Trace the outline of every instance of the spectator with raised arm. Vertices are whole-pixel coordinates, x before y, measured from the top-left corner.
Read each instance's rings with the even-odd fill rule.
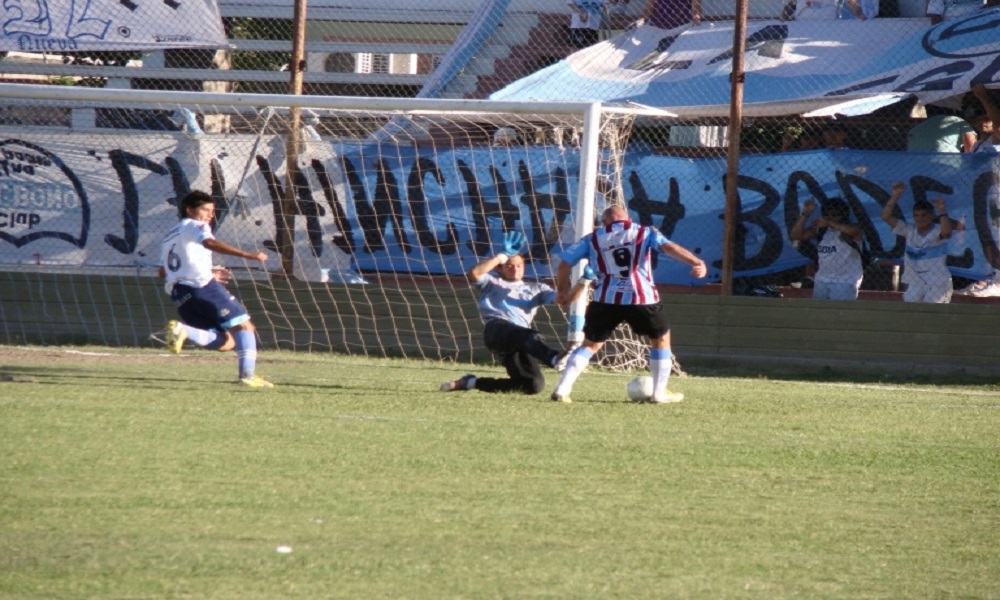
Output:
[[[990,91],[980,84],[973,87],[971,91],[982,105],[984,113],[978,121],[980,137],[974,147],[973,152],[979,153],[1000,154],[1000,108],[990,95]],[[957,293],[974,296],[1000,296],[1000,271],[994,270],[989,276],[982,280],[974,282]],[[990,229],[994,241],[1000,240],[1000,190],[995,186],[991,186],[987,193],[987,200]]]
[[[864,272],[861,248],[863,234],[859,227],[849,222],[850,209],[847,203],[841,198],[831,198],[823,202],[820,217],[806,225],[817,206],[815,200],[809,199],[804,202],[802,210],[789,234],[790,239],[797,241],[815,240],[819,266],[814,277],[813,298],[823,300],[856,300]]]
[[[903,271],[901,281],[907,285],[903,298],[904,302],[949,303],[953,292],[952,276],[946,264],[950,239],[954,225],[947,214],[945,199],[939,197],[932,202],[921,200],[915,201],[912,212],[913,223],[908,223],[896,216],[898,201],[907,188],[902,182],[895,182],[890,197],[883,208],[881,217],[892,229],[892,233],[905,238],[905,249]],[[935,207],[938,213],[936,222]]]

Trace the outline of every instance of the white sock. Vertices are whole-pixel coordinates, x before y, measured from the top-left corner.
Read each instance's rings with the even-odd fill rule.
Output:
[[[651,349],[649,358],[650,370],[653,381],[654,397],[661,396],[666,393],[672,366],[672,353],[670,349]]]
[[[185,324],[182,326],[185,328],[187,339],[196,344],[203,347],[208,345],[215,341],[219,336],[213,331],[204,330],[195,328]]]
[[[581,346],[573,351],[571,355],[556,387],[553,393],[563,396],[569,395],[576,380],[584,371],[593,355],[593,352],[585,346]]]

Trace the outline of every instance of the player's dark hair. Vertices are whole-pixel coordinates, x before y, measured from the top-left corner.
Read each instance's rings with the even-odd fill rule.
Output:
[[[826,200],[822,203],[821,214],[825,217],[838,217],[841,222],[846,223],[849,221],[850,209],[846,201],[839,197],[834,197]]]
[[[188,208],[195,209],[205,204],[214,203],[214,199],[209,194],[198,190],[190,192],[182,198],[178,204],[179,217],[182,219],[186,217]]]
[[[934,206],[928,201],[924,199],[925,200],[919,200],[915,202],[913,208],[913,212],[924,211],[929,212],[933,216],[935,212]]]

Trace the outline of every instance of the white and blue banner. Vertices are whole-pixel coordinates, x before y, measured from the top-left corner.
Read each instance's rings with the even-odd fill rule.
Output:
[[[0,51],[11,51],[57,53],[76,51],[133,51],[175,48],[225,48],[228,44],[216,2],[212,0],[12,0],[4,2],[1,10],[3,27],[0,33]]]
[[[745,58],[744,115],[748,117],[802,114],[864,99],[876,99],[869,111],[893,99],[915,94],[925,103],[935,103],[967,92],[974,84],[1000,84],[1000,7],[975,11],[932,27],[926,19],[883,18],[864,20],[753,21],[748,25]],[[578,52],[493,94],[490,99],[526,101],[599,101],[612,104],[635,103],[659,108],[690,118],[729,115],[731,88],[733,22],[717,22],[666,30],[645,26]]]
[[[294,218],[297,275],[319,281],[325,272],[380,272],[460,275],[478,260],[499,252],[504,231],[522,230],[528,239],[528,276],[549,277],[556,265],[550,256],[576,239],[573,229],[580,155],[577,149],[553,147],[440,150],[389,147],[335,148],[321,142],[308,142],[303,149]],[[41,134],[30,129],[0,131],[0,268],[141,268],[157,266],[161,236],[177,221],[176,199],[192,189],[204,189],[217,198],[217,237],[241,247],[270,251],[266,269],[278,271],[277,214],[288,185],[280,139],[270,138],[254,148],[253,136],[231,136],[212,142],[173,134],[110,135],[86,139]],[[984,154],[926,154],[844,150],[744,156],[738,181],[739,201],[734,267],[737,276],[774,273],[809,263],[809,249],[794,246],[787,237],[805,199],[845,198],[872,251],[888,260],[901,261],[903,244],[879,218],[894,181],[908,185],[897,216],[909,220],[914,201],[943,197],[950,215],[965,227],[951,244],[949,263],[954,274],[980,279],[1000,265],[997,228],[1000,158]],[[704,259],[709,266],[708,282],[719,281],[723,257],[724,159],[693,160],[648,154],[630,154],[625,158],[624,194],[632,219],[653,225]],[[696,284],[683,263],[663,258],[655,269],[658,283]],[[236,267],[243,261],[216,257]]]

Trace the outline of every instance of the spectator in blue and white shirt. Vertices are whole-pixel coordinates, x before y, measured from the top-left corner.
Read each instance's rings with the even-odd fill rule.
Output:
[[[881,214],[882,219],[892,228],[892,233],[904,237],[906,242],[902,280],[907,286],[903,296],[904,302],[949,303],[954,292],[951,274],[946,264],[953,224],[948,215],[944,198],[938,197],[932,203],[922,199],[915,202],[912,210],[913,222],[909,223],[896,217],[896,204],[907,187],[902,183],[896,182]],[[935,207],[939,214],[935,218]]]
[[[599,41],[599,35],[603,17],[603,10],[604,0],[570,0],[566,3],[572,12],[569,33],[569,44],[576,49],[582,49],[595,44]]]

